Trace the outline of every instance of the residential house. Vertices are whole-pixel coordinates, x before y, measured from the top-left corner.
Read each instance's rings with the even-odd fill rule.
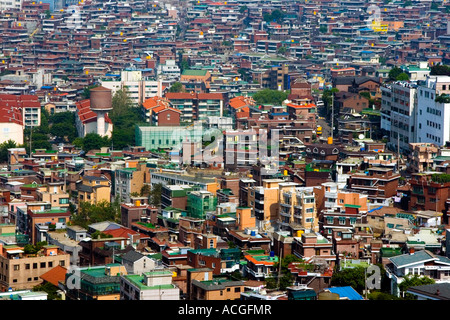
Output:
[[[173,273],[168,270],[152,271],[132,275],[130,274],[121,276],[120,285],[120,300],[180,300],[180,290],[173,282]]]
[[[390,264],[386,265],[386,271],[391,283],[391,294],[398,296],[403,296],[404,293],[400,291],[399,286],[404,280],[405,276],[412,276],[416,275],[421,276],[427,276],[438,282],[448,282],[450,275],[449,268],[450,264],[450,260],[449,258],[433,254],[427,250],[419,250],[421,251],[407,253],[389,258]]]
[[[75,273],[67,273],[65,281],[65,285],[66,295],[72,300],[114,300],[120,300],[120,281],[122,276],[127,274],[125,267],[119,264],[112,263],[110,264],[81,268],[77,268]],[[71,285],[67,284],[71,281]]]
[[[16,245],[4,245],[0,243],[0,291],[7,291],[10,287],[14,290],[31,289],[44,281],[39,277],[58,265],[65,267],[69,266],[70,255],[58,249],[58,246],[44,246],[42,250],[36,254],[29,254],[25,253],[24,248]]]
[[[102,201],[111,202],[111,189],[110,182],[107,178],[95,176],[85,175],[82,179],[81,183],[77,186],[78,196],[78,203],[84,201],[88,202],[92,204],[96,204]]]

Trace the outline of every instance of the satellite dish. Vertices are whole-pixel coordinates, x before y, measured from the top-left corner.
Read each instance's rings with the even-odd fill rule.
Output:
[[[358,139],[364,139],[365,135],[364,137],[364,134],[360,134],[358,137],[360,138]]]

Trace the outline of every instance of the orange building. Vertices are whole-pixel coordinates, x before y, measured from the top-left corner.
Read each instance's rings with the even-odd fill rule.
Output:
[[[252,208],[248,207],[239,207],[236,209],[237,229],[240,230],[244,230],[247,228],[253,229],[256,225],[256,219],[254,214]]]

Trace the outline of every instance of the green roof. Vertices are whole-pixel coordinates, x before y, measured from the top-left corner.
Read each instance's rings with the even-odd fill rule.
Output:
[[[172,289],[176,287],[172,284],[164,285],[148,286],[143,283],[144,279],[144,276],[138,275],[125,275],[124,277],[129,280],[141,290],[151,290],[168,289]],[[165,272],[166,274],[172,272]]]
[[[345,204],[344,205],[345,207],[356,208],[361,208],[361,206],[359,205]]]
[[[191,70],[184,70],[182,74],[182,75],[195,76],[205,76],[207,72],[207,70],[195,70],[189,69]]]

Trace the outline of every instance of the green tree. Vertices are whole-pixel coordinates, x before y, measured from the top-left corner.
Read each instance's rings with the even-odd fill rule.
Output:
[[[59,288],[49,282],[46,282],[32,288],[33,291],[42,291],[47,293],[47,300],[61,300],[61,297],[58,292],[59,290]]]
[[[408,275],[403,278],[403,281],[399,284],[399,288],[402,293],[404,293],[404,298],[408,300],[415,299],[414,295],[408,294],[406,292],[410,287],[417,286],[426,285],[435,283],[435,280],[432,279],[426,276],[412,275],[414,276]]]
[[[0,144],[0,163],[7,163],[8,159],[8,149],[12,148],[16,148],[17,146],[16,142],[10,139]]]
[[[407,73],[403,72],[399,74],[396,78],[397,81],[408,81],[409,79],[409,75],[408,77]]]
[[[94,204],[84,201],[79,204],[78,212],[75,214],[73,214],[71,220],[74,225],[80,226],[84,228],[87,228],[89,224],[96,223],[104,221],[118,221],[119,219],[117,209],[114,202],[112,203],[104,200]]]
[[[128,89],[125,86],[124,88],[117,90],[112,99],[112,110],[109,114],[110,118],[112,119],[116,119],[125,115],[129,109],[130,108],[132,107],[132,102],[129,95]]]
[[[242,13],[243,13],[249,8],[245,5],[244,5],[240,7],[239,12]]]
[[[163,187],[162,183],[158,183],[154,185],[153,185],[150,192],[150,196],[149,200],[150,204],[151,204],[156,207],[159,207],[161,203],[162,187]]]
[[[404,71],[400,68],[398,67],[394,67],[389,71],[388,75],[388,78],[393,81],[398,79],[396,78]]]
[[[183,92],[183,87],[181,83],[180,82],[176,82],[172,84],[169,89],[169,92]]]
[[[182,60],[180,64],[180,68],[182,73],[184,71],[182,70],[186,70],[189,69],[190,65],[189,66],[189,62],[187,58],[182,58]],[[178,90],[177,92],[179,92]]]
[[[279,52],[277,53],[283,55],[287,52],[287,48],[284,46],[280,46],[282,47],[278,48],[277,52]]]
[[[90,90],[96,87],[98,87],[98,85],[91,85],[89,86],[88,86],[84,88],[82,94],[81,92],[81,97],[84,99],[89,99],[90,97]]]
[[[450,76],[450,66],[444,65],[434,65],[436,66],[432,66],[430,70],[430,75],[445,75]],[[450,6],[449,7],[450,9]]]
[[[103,137],[96,133],[87,133],[83,139],[83,143],[82,146],[84,151],[87,152],[91,150],[97,150],[103,147],[109,146],[111,144],[110,143],[107,136]]]
[[[263,90],[256,92],[253,96],[253,98],[257,104],[264,104],[281,105],[283,101],[287,99],[288,95],[288,93],[282,91],[267,89],[263,89]]]
[[[352,268],[346,268],[342,270],[335,270],[331,279],[331,286],[350,286],[354,289],[359,293],[362,294],[365,287],[365,268],[360,266]]]

